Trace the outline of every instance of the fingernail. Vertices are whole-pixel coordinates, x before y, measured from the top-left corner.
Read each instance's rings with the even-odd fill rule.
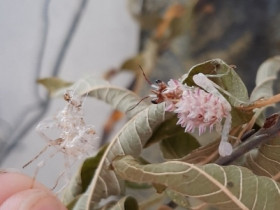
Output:
[[[62,205],[58,199],[48,193],[43,192],[38,192],[34,194],[26,199],[24,203],[25,204],[20,207],[24,210],[31,210],[29,209],[36,210],[50,210],[48,209],[56,210],[60,210],[65,209]]]
[[[51,210],[49,209],[54,210],[63,210],[66,208],[62,207],[62,204],[57,201],[58,200],[53,197],[49,197],[44,199],[39,200],[37,204],[33,206],[32,205],[32,210]]]
[[[28,189],[30,190],[25,190],[14,194],[9,197],[0,205],[0,209],[3,210],[66,210],[66,206],[65,208],[62,203],[53,195],[49,192],[36,189]]]

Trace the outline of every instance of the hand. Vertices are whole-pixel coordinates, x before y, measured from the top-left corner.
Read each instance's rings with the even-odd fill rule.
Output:
[[[0,170],[0,210],[19,210],[17,209],[24,210],[66,210],[62,203],[55,196],[55,195],[44,186],[36,181],[31,189],[32,183],[32,178],[26,176],[22,174],[18,173],[2,172]]]

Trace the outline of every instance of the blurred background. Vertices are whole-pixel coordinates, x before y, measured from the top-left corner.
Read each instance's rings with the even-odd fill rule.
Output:
[[[46,0],[35,1],[31,0],[0,1],[0,21],[1,29],[0,38],[1,42],[0,53],[1,79],[0,86],[1,96],[0,113],[0,156],[1,168],[14,168],[22,171],[22,166],[36,155],[47,143],[35,131],[35,127],[41,119],[52,117],[65,106],[65,101],[61,98],[49,100],[47,96],[47,91],[36,83],[37,78],[51,77],[56,76],[68,81],[75,81],[85,76],[94,75],[100,77],[109,69],[118,67],[124,60],[137,54],[138,49],[139,27],[130,14],[125,0],[114,1],[62,0],[58,1]],[[88,123],[95,125],[98,135],[102,135],[102,127],[109,115],[110,106],[96,100],[86,100],[86,116]],[[58,173],[64,170],[63,158],[58,156],[60,163],[55,165],[57,158],[46,162],[46,166],[41,169],[38,175],[38,179],[49,186],[53,186]],[[112,81],[116,85],[126,86],[126,80],[132,79],[128,74],[122,74]],[[35,162],[24,170],[28,174],[33,175],[37,163]],[[39,158],[49,160],[48,153]]]
[[[47,91],[36,83],[37,79],[48,77],[58,77],[68,81],[73,81],[91,75],[108,79],[111,83],[132,89],[142,96],[146,96],[150,87],[143,77],[139,68],[140,64],[151,80],[159,79],[166,80],[179,77],[194,65],[210,59],[219,58],[223,59],[226,63],[236,65],[236,70],[245,82],[250,93],[254,87],[255,74],[260,64],[268,58],[279,54],[280,48],[280,2],[276,0],[230,0],[226,1],[210,0],[121,0],[116,1],[108,0],[99,1],[95,0],[62,0],[58,1],[50,0],[8,0],[0,2],[0,55],[1,79],[0,86],[0,168],[14,168],[21,171],[23,165],[35,156],[46,144],[34,130],[40,120],[53,116],[66,105],[62,98],[49,100]],[[108,119],[113,119],[114,124],[120,117],[119,113],[113,112],[109,106],[99,101],[92,99],[87,99],[84,109],[87,123],[95,125],[100,142],[109,141],[112,135],[117,132],[121,125],[108,127]],[[48,160],[45,167],[40,170],[38,179],[48,186],[52,187],[60,171],[64,170],[63,157],[57,157],[61,163],[57,164],[55,159],[50,160],[49,155],[45,154],[40,158]],[[36,162],[25,169],[25,173],[32,175],[36,167]]]

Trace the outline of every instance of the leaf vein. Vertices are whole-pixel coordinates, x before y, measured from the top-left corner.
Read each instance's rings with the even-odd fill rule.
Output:
[[[243,190],[243,175],[241,169],[237,167],[239,171],[240,175],[240,180],[239,195],[239,199],[241,202]]]
[[[197,170],[203,175],[211,182],[221,189],[234,203],[242,209],[246,209],[248,210],[248,208],[239,200],[233,195],[232,196],[232,192],[229,190],[227,188],[214,178],[201,169],[197,167],[194,165],[190,165],[190,167],[195,168],[193,169]]]
[[[259,153],[262,157],[271,162],[275,163],[276,165],[280,165],[280,163],[279,162],[264,155],[262,151],[259,151]]]
[[[255,199],[253,205],[252,210],[254,210],[255,207],[257,202],[258,196],[258,180],[256,176],[254,177],[256,181],[256,191],[255,196],[256,194]]]
[[[272,180],[273,184],[274,184],[276,189],[277,189],[279,196],[280,194],[280,190],[278,185],[275,180]]]
[[[254,166],[258,168],[266,174],[266,176],[272,177],[274,175],[271,174],[257,163],[253,158],[251,153],[250,152],[249,157],[254,165]]]

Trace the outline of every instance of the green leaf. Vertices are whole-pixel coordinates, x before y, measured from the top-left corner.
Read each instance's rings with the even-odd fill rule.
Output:
[[[280,179],[280,137],[276,135],[276,137],[269,139],[266,143],[262,144],[261,145],[257,150],[253,150],[249,152],[246,156],[246,161],[244,166],[245,166],[250,169],[256,174],[262,176],[275,177],[276,181]]]
[[[127,114],[128,117],[132,117],[147,107],[147,103],[143,101],[139,104],[136,107],[134,106],[142,99],[133,92],[126,89],[121,88],[110,85],[107,81],[93,76],[89,76],[79,80],[73,84],[74,83],[69,83],[57,78],[51,78],[41,79],[45,82],[41,82],[50,92],[54,97],[59,97],[63,96],[66,90],[73,90],[75,94],[94,97],[107,103],[111,105],[116,109],[122,112]],[[64,83],[66,85],[60,85]],[[136,108],[131,109],[133,107]]]
[[[183,82],[188,84],[190,86],[194,86],[196,85],[192,79],[192,78],[195,74],[202,73],[206,75],[209,75],[209,79],[210,79],[223,89],[231,94],[238,99],[245,102],[248,102],[248,92],[246,86],[238,75],[233,68],[220,59],[213,59],[197,65],[193,66],[186,75],[183,76],[184,80]],[[239,101],[235,101],[235,98],[230,98],[230,100],[229,100],[232,105],[236,105],[234,103]]]
[[[61,198],[63,203],[67,205],[72,202],[81,194],[85,192],[94,174],[103,155],[107,147],[107,145],[102,147],[99,151],[96,156],[87,158],[83,163],[76,176],[74,176],[70,182],[66,187],[63,192],[62,198]]]
[[[169,137],[170,136],[174,134],[172,133],[178,131],[178,129],[179,127],[179,130],[183,130],[180,126],[176,125],[177,119],[176,115],[172,114],[168,112],[166,113],[169,115],[170,115],[169,119],[164,122],[156,129],[155,130],[152,135],[150,139],[149,139],[144,147],[149,147],[149,146],[162,140]]]
[[[231,66],[227,65],[226,63],[219,59],[213,59],[197,65],[191,68],[189,72],[183,76],[183,82],[190,86],[196,86],[192,78],[195,74],[202,73],[210,76],[209,78],[214,82],[222,89],[230,94],[230,96],[224,94],[227,99],[232,106],[232,111],[231,113],[233,118],[232,121],[232,126],[235,126],[243,124],[247,122],[252,118],[253,114],[252,112],[242,112],[234,107],[238,105],[242,102],[245,103],[249,103],[248,91],[246,87],[241,79]]]
[[[245,168],[237,166],[227,166],[223,167],[215,164],[210,164],[202,166],[195,165],[178,161],[170,161],[162,163],[145,165],[141,165],[131,156],[117,157],[113,162],[112,165],[116,173],[123,179],[143,183],[152,183],[163,184],[168,188],[182,195],[198,199],[214,208],[223,209],[231,208],[232,209],[278,209],[280,202],[280,185],[273,180],[266,177],[258,176],[254,175],[251,171]]]
[[[280,167],[280,137],[277,137],[270,140],[265,144],[262,144],[259,149],[251,151],[251,152],[246,155],[246,161],[245,166],[253,171],[255,174],[263,176],[273,177],[277,175],[279,175]],[[279,180],[280,176],[278,179]]]
[[[277,76],[280,71],[280,56],[277,56],[270,58],[263,63],[262,63],[257,72],[256,79],[256,86],[252,92],[250,99],[252,101],[258,100],[258,99],[262,98],[266,98],[270,97],[274,95],[274,92],[273,87],[277,81]]]
[[[132,155],[137,158],[141,153],[143,146],[146,142],[151,136],[154,129],[160,125],[166,118],[164,108],[165,110],[165,104],[160,104],[158,105],[151,105],[139,113],[130,120],[119,132],[113,139],[103,156],[95,173],[95,175],[90,184],[87,190],[80,198],[77,203],[77,210],[79,207],[79,205],[84,205],[87,207],[84,209],[91,209],[93,203],[99,202],[101,198],[106,198],[111,195],[119,195],[123,193],[124,184],[116,175],[114,171],[110,170],[110,166],[112,161],[116,156],[121,155]]]
[[[266,119],[264,126],[260,129],[248,139],[248,143],[255,141],[259,144],[262,143],[260,147],[256,150],[251,151],[246,155],[246,159],[245,166],[253,171],[255,174],[265,176],[272,177],[278,181],[280,178],[280,139],[279,135],[280,125],[280,118],[279,114],[275,114]],[[261,136],[267,137],[262,139],[261,140]]]
[[[50,95],[53,95],[57,90],[71,86],[72,82],[68,82],[60,79],[59,78],[51,77],[50,78],[46,78],[38,79],[37,82],[38,83],[44,86],[48,91]]]
[[[171,190],[167,189],[166,192],[167,196],[173,201],[180,206],[185,208],[188,209],[191,207],[190,202],[189,204],[189,199],[187,197],[180,194]]]
[[[93,209],[96,210],[110,210],[108,209],[113,210],[138,210],[139,208],[138,204],[136,200],[136,199],[131,196],[126,196],[117,201],[113,200],[108,202],[106,202],[106,204],[102,206],[101,205]],[[67,209],[73,209],[75,203],[72,203],[67,206]],[[83,210],[86,209],[86,206],[79,205],[79,210]]]
[[[271,77],[276,77],[278,73],[280,70],[280,56],[275,56],[268,59],[264,62],[261,65],[258,70],[256,77],[256,83],[257,87],[259,85],[268,78]]]
[[[189,154],[184,157],[177,159],[180,161],[196,164],[201,164],[208,163],[211,160],[213,160],[218,157],[218,147],[220,143],[220,139],[217,140],[212,142],[206,145],[207,146],[199,147],[198,149],[194,150]],[[209,159],[210,157],[210,160]]]
[[[190,153],[192,151],[200,146],[196,139],[191,135],[187,133],[181,132],[181,136],[177,134],[176,136],[165,139],[160,143],[161,150],[165,159],[178,159],[183,157]]]
[[[164,158],[167,159],[177,159],[185,156],[190,152],[195,149],[199,147],[200,145],[194,137],[188,133],[184,132],[184,129],[180,126],[176,125],[177,119],[178,121],[177,117],[174,117],[169,120],[165,121],[154,133],[152,137],[152,138],[161,140],[160,145],[161,150]]]
[[[176,115],[170,113],[166,113],[171,116],[173,116],[172,117],[164,122],[154,131],[152,136],[148,141],[145,146],[145,148],[155,143],[160,142],[160,147],[164,158],[169,159],[177,159],[185,156],[194,149],[198,148],[200,145],[196,139],[196,138],[191,135],[188,133],[184,132],[184,129],[180,126],[176,125],[178,119]]]
[[[137,73],[141,72],[139,70],[139,65],[141,65],[142,67],[144,60],[143,62],[143,58],[142,54],[139,54],[134,57],[128,59],[123,62],[120,68],[122,70],[132,71],[136,73]]]
[[[137,210],[139,209],[138,204],[135,198],[134,198],[130,196],[127,196],[118,201],[115,205],[108,209],[113,210]]]
[[[67,206],[65,207],[69,210],[72,210],[76,204],[77,200],[78,202],[79,196],[77,196],[77,197],[73,199],[70,203],[67,204],[63,202],[63,199],[62,202]]]
[[[104,145],[95,157],[90,157],[86,159],[83,163],[82,167],[81,168],[81,176],[82,186],[83,192],[85,192],[93,177],[101,159],[104,154],[106,150],[108,145],[105,146]]]
[[[74,90],[76,94],[94,97],[107,103],[111,105],[115,109],[127,114],[128,117],[131,117],[148,107],[147,103],[143,101],[136,106],[135,105],[142,99],[133,92],[126,89],[121,88],[110,85],[107,81],[102,80],[101,78],[97,78],[93,76],[90,76],[79,80],[69,87],[60,89],[56,89],[54,96],[60,96],[64,95],[65,91],[71,89],[69,90]],[[133,109],[130,108],[134,107]]]
[[[125,183],[127,188],[135,189],[136,190],[143,189],[147,189],[151,188],[151,185],[145,184],[146,183],[142,184],[141,184],[133,182],[126,181]]]
[[[188,84],[190,86],[196,86],[196,85],[192,79],[195,74],[202,73],[210,76],[209,78],[224,90],[230,93],[233,97],[229,97],[229,101],[233,107],[241,102],[237,101],[240,100],[244,102],[248,102],[249,98],[247,89],[245,85],[241,79],[232,67],[226,64],[226,63],[219,59],[213,59],[197,65],[191,68],[187,74],[183,76],[184,80],[183,82]]]

